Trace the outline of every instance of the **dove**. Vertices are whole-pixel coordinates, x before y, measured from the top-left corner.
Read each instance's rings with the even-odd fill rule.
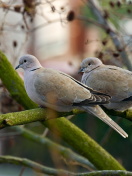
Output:
[[[104,65],[101,60],[97,59],[99,58],[92,57],[91,58],[87,58],[82,61],[81,66],[80,72],[83,72],[83,75],[81,81],[84,84],[96,90],[109,95],[111,96],[110,102],[108,104],[102,105],[109,109],[112,109],[118,111],[124,111],[127,109],[132,107],[132,72],[121,68],[116,66],[108,65]]]
[[[19,59],[19,64],[16,68],[16,69],[21,68],[24,70],[24,83],[26,91],[31,100],[33,101],[42,107],[46,107],[60,112],[67,112],[72,110],[76,108],[83,110],[90,113],[99,118],[114,129],[115,130],[121,135],[125,138],[129,135],[117,124],[103,111],[99,105],[109,103],[110,98],[111,97],[106,94],[95,91],[72,77],[71,76],[59,71],[50,68],[46,68],[42,67],[38,60],[35,56],[26,54]]]

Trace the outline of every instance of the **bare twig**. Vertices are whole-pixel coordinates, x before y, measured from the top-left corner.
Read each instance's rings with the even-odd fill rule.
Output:
[[[107,27],[101,23],[92,19],[86,17],[81,15],[79,15],[75,17],[76,19],[88,22],[88,23],[95,24],[93,25],[97,26],[101,28],[107,29]]]
[[[24,168],[23,166],[20,172],[19,176],[22,176],[25,170],[25,166]]]

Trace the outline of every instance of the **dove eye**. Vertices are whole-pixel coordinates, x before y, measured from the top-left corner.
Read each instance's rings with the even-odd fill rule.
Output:
[[[87,64],[90,66],[93,64],[89,63]]]
[[[27,62],[25,59],[24,62]]]

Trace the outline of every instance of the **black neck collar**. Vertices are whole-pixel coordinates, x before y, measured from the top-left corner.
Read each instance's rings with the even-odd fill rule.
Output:
[[[86,73],[89,73],[99,67],[100,67],[100,65],[94,68],[88,72]]]
[[[40,66],[39,68],[36,68],[29,71],[34,71],[41,68]]]

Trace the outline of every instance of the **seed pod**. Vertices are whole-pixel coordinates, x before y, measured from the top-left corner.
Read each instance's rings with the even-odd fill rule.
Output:
[[[73,21],[75,17],[75,15],[74,11],[69,11],[68,15],[67,16],[67,20],[69,21]]]

